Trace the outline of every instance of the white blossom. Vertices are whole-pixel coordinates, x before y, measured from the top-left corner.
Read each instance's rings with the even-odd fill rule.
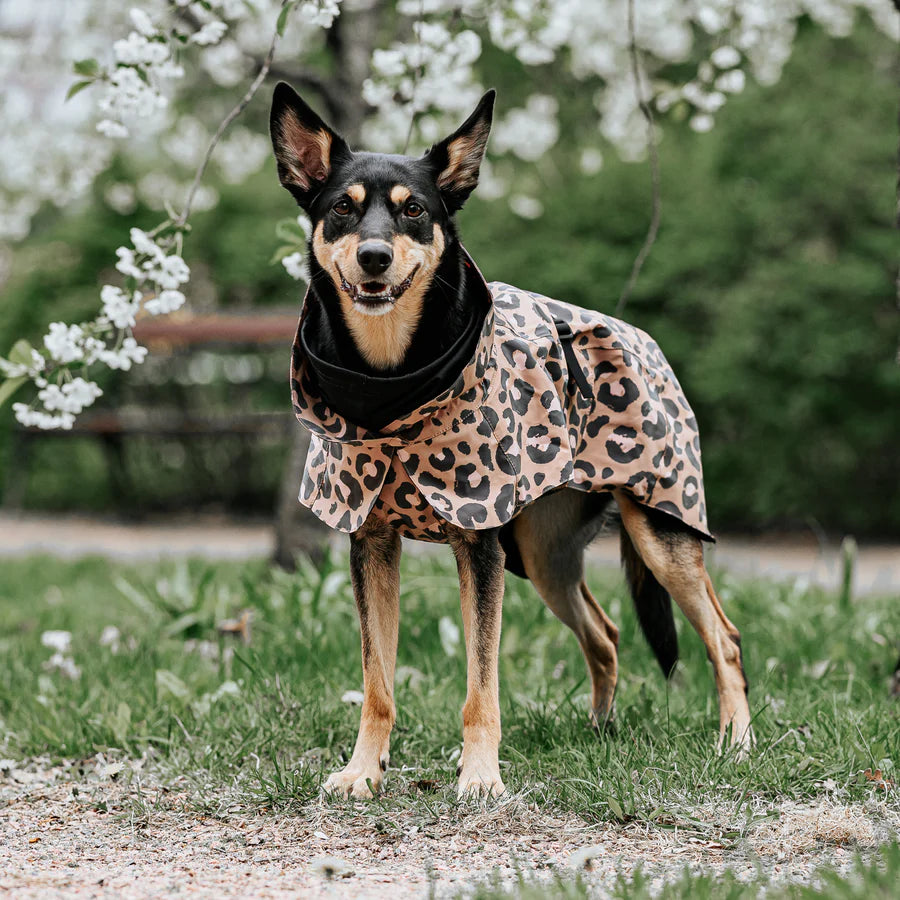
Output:
[[[304,255],[299,251],[286,256],[281,260],[282,264],[289,275],[296,280],[309,281],[309,274]]]
[[[70,649],[72,637],[71,632],[63,630],[48,630],[41,633],[41,644],[44,646],[62,653],[66,653]]]
[[[128,276],[138,278],[143,278],[143,271],[136,265],[134,251],[129,248],[124,247],[120,247],[115,251],[118,258],[118,261],[115,266],[117,270]]]
[[[69,413],[76,415],[92,404],[103,393],[96,383],[85,381],[82,377],[78,377],[61,385],[49,384],[38,392],[38,398],[43,404],[45,409],[51,412]]]
[[[83,359],[83,351],[81,344],[84,334],[82,328],[78,325],[69,326],[61,322],[50,323],[48,334],[44,337],[43,341],[52,358],[57,362],[64,364]]]
[[[167,44],[163,41],[151,40],[137,31],[133,31],[125,38],[114,42],[113,47],[116,59],[120,63],[126,65],[142,65],[151,66],[160,65],[169,58],[170,52]]]
[[[109,647],[111,653],[118,653],[121,633],[117,626],[113,625],[107,625],[104,628],[98,640],[99,645],[105,647]]]
[[[80,679],[81,671],[72,658],[67,656],[60,652],[56,652],[43,664],[43,668],[50,670],[58,670],[64,675],[72,680]]]
[[[174,289],[187,282],[191,276],[189,268],[182,258],[176,255],[171,255],[145,263],[144,267],[148,276],[164,290]]]
[[[129,13],[132,23],[139,33],[147,37],[155,36],[158,33],[149,16],[145,11],[139,8],[132,8]]]
[[[35,427],[45,430],[61,429],[69,430],[73,427],[75,419],[74,415],[70,413],[62,413],[58,415],[53,415],[40,410],[35,410],[23,403],[17,401],[12,407],[16,420],[25,427]]]
[[[189,38],[191,42],[201,46],[205,46],[215,44],[219,42],[227,30],[227,26],[224,22],[218,21],[212,21],[205,24]]]
[[[125,337],[119,349],[104,350],[100,352],[98,359],[110,368],[118,370],[129,370],[133,364],[142,364],[147,354],[147,348],[139,345],[134,337]]]
[[[543,213],[543,205],[540,200],[531,196],[520,194],[514,194],[509,199],[509,206],[516,215],[526,219],[538,219]]]
[[[110,119],[106,118],[97,123],[96,129],[98,132],[110,138],[119,139],[129,137],[129,132],[127,127],[121,123]]]
[[[140,254],[147,255],[154,259],[163,259],[165,255],[153,238],[139,228],[134,227],[130,229],[129,235],[136,251]]]
[[[141,296],[140,292],[133,292],[130,297],[121,288],[111,285],[104,285],[101,291],[101,297],[103,313],[116,327],[122,329],[132,327],[136,324],[135,318],[140,308],[140,302]]]
[[[740,69],[733,69],[719,75],[715,82],[716,89],[723,92],[736,94],[742,92],[744,88],[746,79],[745,73]]]
[[[579,162],[581,171],[587,175],[592,175],[597,173],[602,169],[603,163],[603,155],[601,150],[595,147],[587,147],[581,153]]]
[[[741,58],[740,54],[734,47],[728,46],[722,46],[714,50],[710,58],[711,62],[719,69],[729,69],[739,65]]]
[[[185,296],[182,292],[172,289],[168,289],[162,291],[156,296],[145,301],[144,306],[145,310],[152,315],[160,315],[172,312],[180,308],[185,303]]]
[[[136,192],[134,186],[127,182],[114,182],[106,187],[103,194],[106,204],[113,210],[122,215],[127,215],[135,211],[137,203]]]
[[[527,100],[525,108],[513,109],[495,125],[492,141],[495,149],[500,152],[511,152],[522,159],[532,161],[539,159],[557,142],[559,131],[556,115],[558,107],[557,101],[549,95],[533,94]]]
[[[243,127],[234,129],[229,136],[218,145],[216,159],[226,182],[233,184],[240,184],[252,173],[258,171],[269,158],[271,151],[271,146],[267,137]]]
[[[322,28],[330,28],[340,11],[340,0],[310,0],[300,5],[299,14],[302,19]]]

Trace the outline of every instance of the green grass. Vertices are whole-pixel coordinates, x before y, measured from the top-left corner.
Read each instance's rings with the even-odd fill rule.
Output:
[[[149,751],[160,771],[188,776],[197,808],[216,810],[227,792],[229,802],[251,810],[299,810],[318,793],[323,778],[350,755],[359,709],[341,701],[344,691],[361,689],[358,625],[344,559],[289,575],[260,563],[120,565],[94,559],[68,563],[44,557],[2,562],[0,574],[0,754],[81,758],[114,748],[132,757]],[[715,751],[718,708],[702,642],[686,627],[681,627],[682,662],[673,683],[666,685],[642,637],[622,582],[614,572],[591,577],[597,596],[621,628],[616,731],[599,737],[588,727],[585,668],[575,638],[549,614],[528,583],[510,577],[504,606],[501,662],[502,772],[507,787],[544,808],[578,814],[589,822],[624,821],[708,835],[710,826],[699,810],[714,805],[719,812],[718,839],[737,840],[760,816],[776,815],[779,803],[828,795],[846,802],[872,800],[897,806],[896,793],[880,791],[864,775],[867,768],[895,778],[900,755],[899,705],[888,697],[887,683],[900,634],[898,598],[862,598],[849,602],[786,585],[717,580],[726,610],[742,632],[758,748],[746,763]],[[461,643],[451,655],[441,641],[440,619],[459,620],[455,566],[444,555],[405,559],[397,695],[398,716],[385,794],[372,804],[373,815],[386,821],[400,809],[427,817],[455,804],[453,772],[460,743],[466,667]],[[72,632],[71,657],[82,672],[76,680],[45,666],[52,653],[40,639],[50,629]],[[249,645],[219,633],[216,624],[252,609],[252,639]],[[109,624],[120,629],[118,653],[98,641]]]

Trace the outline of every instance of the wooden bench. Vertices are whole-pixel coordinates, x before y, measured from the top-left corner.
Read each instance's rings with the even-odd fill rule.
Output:
[[[257,411],[253,410],[221,411],[200,414],[172,407],[158,408],[132,404],[123,408],[92,409],[79,416],[72,430],[44,431],[34,427],[18,427],[14,433],[3,496],[3,506],[21,508],[25,495],[30,444],[37,439],[63,440],[76,436],[96,438],[104,447],[112,490],[119,496],[127,496],[130,485],[124,453],[124,440],[135,436],[190,439],[199,438],[237,437],[248,441],[289,436],[295,424],[287,399],[288,355],[297,329],[298,311],[292,309],[250,314],[174,314],[163,318],[140,320],[134,330],[135,337],[154,358],[186,356],[201,348],[215,351],[256,350],[284,348],[284,411]],[[129,373],[120,373],[118,379],[126,380]]]

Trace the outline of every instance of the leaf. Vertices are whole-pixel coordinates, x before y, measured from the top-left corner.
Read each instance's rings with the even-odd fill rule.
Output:
[[[32,366],[32,353],[34,348],[26,339],[20,339],[13,345],[8,357],[10,362],[22,365]]]
[[[288,256],[298,251],[298,248],[294,245],[283,245],[275,252],[270,261],[270,265],[279,263]]]
[[[624,821],[625,818],[623,810],[617,799],[611,796],[607,798],[608,806],[613,815],[620,821]]]
[[[84,81],[76,82],[70,87],[66,95],[65,100],[67,101],[75,96],[86,88],[91,86],[94,82],[93,80],[86,80]]]
[[[146,596],[146,595],[132,585],[123,578],[119,576],[112,581],[114,585],[120,593],[128,599],[142,612],[149,616],[153,617],[158,615],[158,609]]]
[[[178,700],[186,700],[190,694],[189,688],[179,677],[169,670],[161,669],[157,669],[155,675],[155,681],[158,694],[161,696],[168,694]]]
[[[286,2],[282,8],[279,14],[276,25],[276,30],[279,37],[283,37],[285,30],[288,18],[294,6],[294,2]]]
[[[305,248],[307,243],[307,238],[306,233],[300,224],[294,219],[283,219],[277,223],[275,231],[278,238],[286,242],[290,242]]]
[[[120,702],[110,720],[110,726],[116,739],[120,744],[124,744],[127,738],[131,723],[131,710],[129,705],[124,702]]]
[[[94,78],[100,74],[100,66],[98,61],[94,58],[87,58],[74,62],[73,69],[76,74],[86,78]]]
[[[183,632],[187,632],[209,617],[196,612],[188,612],[175,619],[163,629],[163,634],[169,637],[173,637]]]
[[[20,387],[28,380],[27,376],[21,376],[8,379],[0,385],[0,406],[2,406],[15,392]]]

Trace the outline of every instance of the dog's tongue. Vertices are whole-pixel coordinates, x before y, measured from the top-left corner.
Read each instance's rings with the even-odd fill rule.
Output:
[[[363,283],[362,287],[366,292],[375,294],[383,292],[385,285],[379,282],[373,281]]]

